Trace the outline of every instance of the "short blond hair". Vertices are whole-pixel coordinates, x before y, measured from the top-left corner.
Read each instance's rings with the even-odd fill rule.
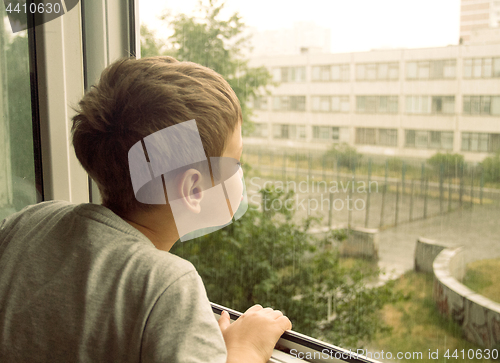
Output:
[[[150,206],[138,202],[135,198],[130,175],[128,160],[129,149],[136,143],[152,133],[182,122],[195,119],[207,157],[217,157],[222,155],[229,137],[234,130],[237,123],[242,121],[242,112],[237,96],[222,76],[210,69],[191,62],[180,62],[173,58],[161,56],[141,59],[129,58],[114,62],[102,72],[99,82],[90,89],[79,103],[77,113],[73,118],[72,137],[76,155],[81,164],[98,186],[102,197],[102,204],[109,208],[119,215],[124,216],[138,209],[148,210]]]

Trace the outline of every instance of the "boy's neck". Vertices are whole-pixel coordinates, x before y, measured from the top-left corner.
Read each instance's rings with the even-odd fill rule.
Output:
[[[124,220],[143,234],[154,244],[157,249],[165,251],[169,251],[179,238],[173,215],[168,205],[166,205],[149,212],[137,211],[127,216]]]

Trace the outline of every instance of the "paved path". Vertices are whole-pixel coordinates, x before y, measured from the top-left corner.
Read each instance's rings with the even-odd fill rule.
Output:
[[[482,259],[500,257],[500,209],[499,205],[479,206],[475,205],[473,209],[458,210],[451,213],[397,226],[380,232],[379,257],[379,265],[388,272],[393,271],[398,275],[413,269],[415,245],[416,240],[419,236],[435,240],[450,246],[465,246],[466,263]]]

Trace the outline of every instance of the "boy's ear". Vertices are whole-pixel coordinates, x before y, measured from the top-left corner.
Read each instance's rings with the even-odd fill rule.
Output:
[[[201,209],[201,205],[200,204],[203,197],[203,193],[202,184],[203,180],[202,174],[198,170],[194,169],[189,169],[183,173],[179,181],[178,188],[178,192],[180,197],[184,202],[185,206],[193,213],[200,213]]]

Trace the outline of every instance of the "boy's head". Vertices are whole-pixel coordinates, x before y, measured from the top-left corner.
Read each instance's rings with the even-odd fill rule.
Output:
[[[101,193],[103,204],[119,215],[124,216],[138,209],[149,210],[151,205],[138,202],[135,197],[130,175],[128,154],[131,147],[148,136],[166,128],[190,120],[195,120],[204,150],[207,158],[221,156],[230,147],[234,149],[234,133],[239,130],[242,119],[241,109],[237,97],[227,82],[216,72],[200,65],[188,62],[179,62],[171,57],[151,57],[137,60],[133,58],[125,59],[113,63],[104,70],[98,83],[90,89],[80,102],[78,112],[73,118],[73,142],[77,157],[85,169],[97,184]]]

